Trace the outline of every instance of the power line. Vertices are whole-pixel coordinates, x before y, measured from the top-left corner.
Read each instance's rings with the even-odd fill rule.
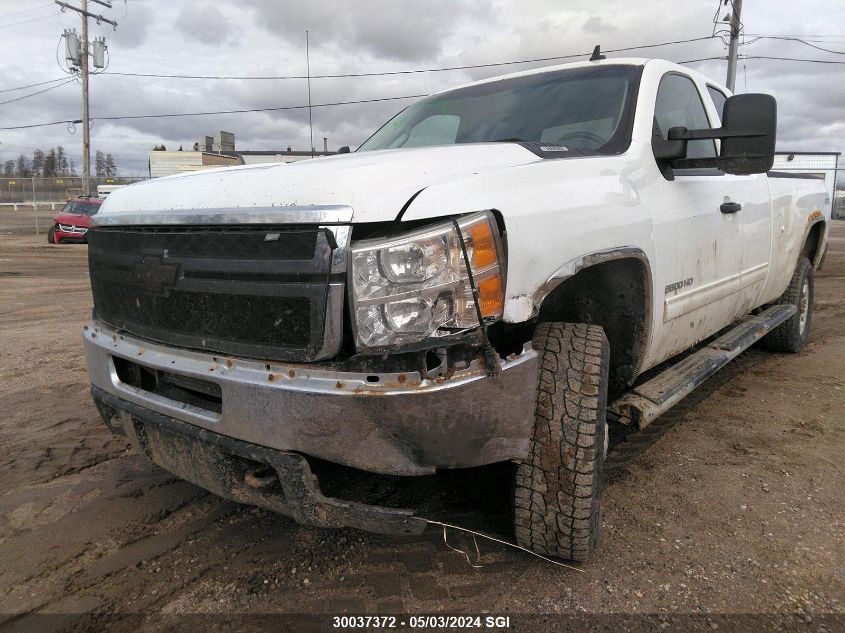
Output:
[[[418,69],[361,73],[310,75],[310,79],[349,78],[375,76],[385,76],[481,68],[575,58],[590,55],[589,52],[559,56],[473,65]],[[228,80],[272,80],[307,79],[308,75],[243,76],[225,75],[184,75],[107,71],[98,74],[153,78]],[[711,36],[695,38],[609,50],[603,51],[607,53],[619,52],[713,39]],[[9,88],[0,89],[0,93],[33,87],[63,81],[64,77],[41,82]]]
[[[798,42],[818,50],[835,54],[845,55],[845,51],[839,51],[826,48],[816,45],[798,37],[766,35],[761,35],[746,44],[752,44],[762,39],[768,39]]]
[[[387,76],[484,68],[511,65],[553,61],[588,56],[592,51],[588,52],[548,57],[479,64],[391,71],[314,75],[310,75],[310,79],[355,78],[377,76]],[[271,80],[308,79],[309,75],[242,76],[228,75],[193,75],[123,72],[110,71],[101,74],[154,78],[187,79],[230,80]],[[714,39],[713,35],[694,38],[605,50],[602,53],[616,53]]]
[[[65,76],[63,77],[54,79],[35,83],[26,85],[9,88],[0,89],[0,93],[10,92],[13,91],[45,85],[62,81],[66,80],[68,78]]]
[[[0,102],[0,106],[11,103],[19,101],[38,95],[74,82],[76,79],[70,79],[59,84],[48,87],[38,91],[5,101]]]
[[[7,13],[0,14],[0,18],[8,17],[13,15],[17,15],[25,13],[29,13],[40,10],[47,7],[51,7],[52,6],[51,2],[46,4],[40,5],[32,8],[14,11]]]
[[[20,25],[51,18],[55,16],[59,15],[60,12],[56,12],[49,15],[40,17],[39,17],[8,24],[0,24],[0,28],[6,28]]]
[[[142,115],[127,115],[92,117],[91,121],[104,121],[167,118],[250,113],[307,109],[310,105],[303,105],[230,110],[197,112],[152,114]],[[328,103],[312,104],[312,108],[340,106],[378,102],[383,102],[424,97],[429,95],[423,94],[410,95]],[[80,122],[66,119],[64,120],[16,126],[0,127],[0,130],[9,130],[26,129]]]
[[[187,117],[282,111],[306,109],[310,106],[304,105],[213,111],[174,113],[93,117],[92,121],[105,121]],[[410,95],[338,102],[314,104],[310,107],[328,107],[421,98],[429,95],[425,94]],[[845,61],[803,59],[760,56],[744,56],[740,59],[747,60],[759,59],[830,64],[845,64]],[[10,130],[27,129],[79,122],[68,119],[56,121],[15,126],[0,127],[0,130]],[[680,61],[679,64],[684,64],[715,60],[725,60],[722,56],[711,57]]]
[[[829,34],[825,35],[815,34],[801,34],[797,35],[789,34],[772,34],[748,33],[747,36],[752,37],[779,37],[802,38],[811,41],[823,41],[826,39],[835,39],[840,40],[845,39],[845,34]]]
[[[568,59],[590,55],[590,52],[549,57],[482,64],[459,66],[391,71],[337,74],[310,75],[310,79],[350,78],[374,76],[387,76],[407,74],[412,74],[492,67]],[[241,76],[229,75],[191,75],[144,73],[107,71],[98,74],[121,76],[153,78],[227,80],[273,80],[308,79],[308,75]],[[711,35],[702,37],[622,48],[603,51],[607,53],[620,52],[714,39]],[[28,88],[55,82],[62,81],[64,77],[43,82],[10,88],[0,89],[0,93],[20,89]]]
[[[719,60],[723,61],[727,59],[726,56],[715,56],[711,57],[700,58],[691,60],[687,60],[676,62],[679,64],[686,64],[699,62],[706,61]]]
[[[812,59],[794,58],[770,56],[742,56],[741,59],[754,60],[774,60],[785,61],[800,62],[826,64],[845,64],[845,60],[841,61],[835,60],[818,60]]]

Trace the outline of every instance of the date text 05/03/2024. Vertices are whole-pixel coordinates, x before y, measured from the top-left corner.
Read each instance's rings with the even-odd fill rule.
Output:
[[[334,616],[332,623],[334,629],[391,629],[399,627],[417,628],[472,629],[510,629],[510,616],[440,615],[406,616],[401,618],[394,616],[358,616]]]

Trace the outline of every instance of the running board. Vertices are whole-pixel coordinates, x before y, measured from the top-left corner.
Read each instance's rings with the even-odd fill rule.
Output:
[[[733,359],[769,332],[795,314],[797,308],[793,305],[775,305],[742,322],[698,351],[688,356],[650,380],[634,388],[609,406],[608,411],[619,418],[619,422],[638,426],[641,430],[685,397]]]

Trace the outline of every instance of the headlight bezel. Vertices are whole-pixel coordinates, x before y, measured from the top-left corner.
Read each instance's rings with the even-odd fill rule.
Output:
[[[432,222],[400,234],[354,241],[350,244],[347,289],[349,317],[356,350],[360,352],[407,351],[437,347],[467,338],[468,334],[480,331],[478,320],[461,249],[454,223],[458,223],[466,245],[476,289],[486,285],[499,293],[497,301],[490,303],[484,317],[485,324],[502,319],[506,292],[506,255],[503,225],[494,209],[436,218],[432,218]],[[391,330],[386,338],[366,337],[359,321],[359,309],[381,309],[382,326],[386,327],[387,306],[403,301],[416,300],[421,303],[431,301],[432,312],[444,296],[453,303],[444,307],[455,320],[455,327],[436,326],[432,331],[410,332]],[[397,281],[384,272],[382,253],[409,245],[437,239],[444,239],[445,262],[443,270],[450,274],[436,278],[443,282],[427,285],[433,278],[407,282]],[[477,268],[475,242],[478,234],[492,241],[477,253],[489,257],[494,254],[492,263]],[[360,267],[358,258],[365,256],[375,260],[379,270],[375,284],[368,276],[356,279],[356,273],[373,270],[372,260]],[[386,281],[380,288],[377,281]],[[371,314],[363,319],[373,319]]]

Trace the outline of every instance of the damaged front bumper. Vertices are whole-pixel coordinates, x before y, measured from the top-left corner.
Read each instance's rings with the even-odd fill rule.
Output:
[[[288,455],[298,453],[371,472],[394,475],[431,475],[436,469],[469,467],[526,458],[533,427],[537,374],[537,356],[528,343],[521,353],[502,360],[500,373],[488,377],[480,357],[447,377],[425,378],[419,372],[365,373],[330,371],[316,365],[267,363],[160,346],[93,323],[84,332],[86,361],[92,384],[115,410],[128,410],[160,416],[212,435],[217,435]],[[140,369],[147,380],[134,381],[126,379],[127,367]]]
[[[138,450],[161,467],[224,498],[265,508],[289,516],[301,524],[335,528],[352,527],[382,534],[419,534],[426,528],[425,520],[413,517],[412,511],[370,505],[324,496],[307,460],[299,454],[270,449],[219,435],[119,399],[94,386],[91,395],[111,431],[127,435]]]

